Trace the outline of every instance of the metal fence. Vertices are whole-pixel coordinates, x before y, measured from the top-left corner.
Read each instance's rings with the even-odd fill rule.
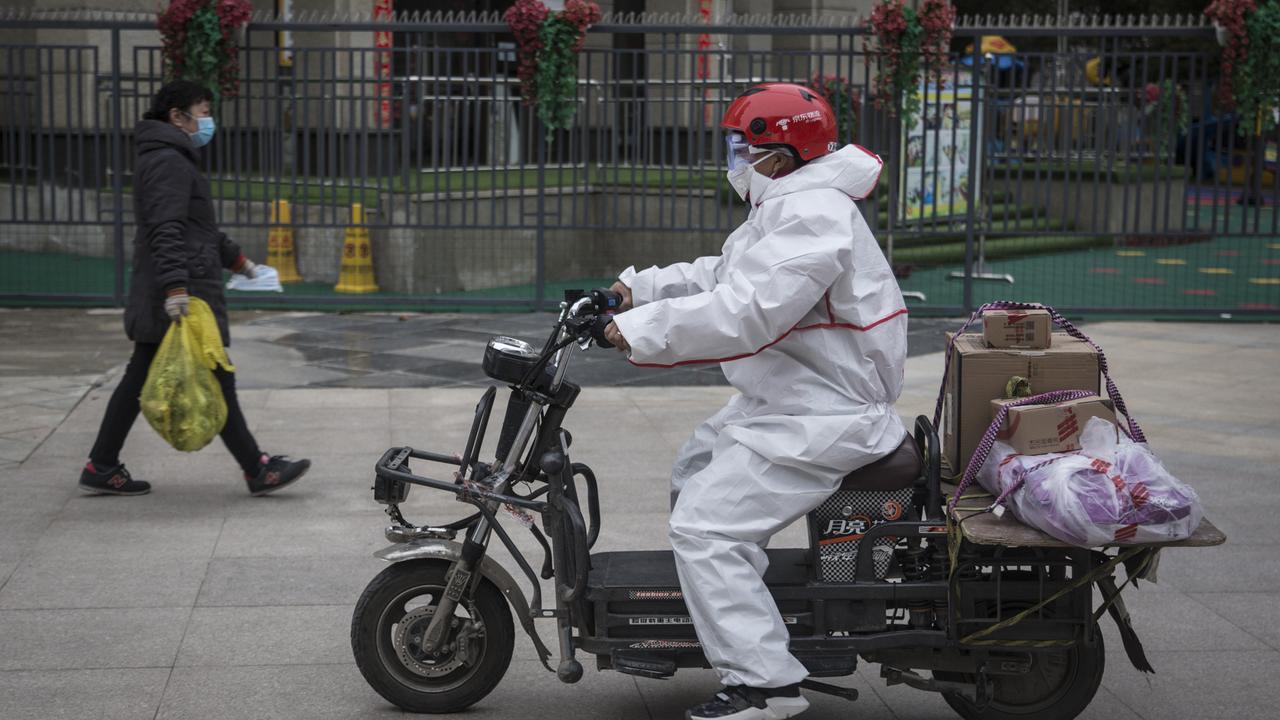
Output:
[[[1057,25],[1038,18],[962,18],[943,82],[922,88],[920,110],[909,123],[873,102],[876,65],[863,28],[805,17],[755,18],[610,17],[591,31],[579,61],[577,110],[572,127],[549,133],[520,99],[513,40],[496,15],[398,17],[395,22],[318,16],[287,22],[256,16],[243,39],[241,92],[217,108],[219,131],[203,157],[222,227],[258,261],[268,260],[273,225],[291,232],[300,280],[281,295],[232,294],[240,306],[431,308],[488,306],[538,308],[557,302],[563,289],[605,283],[625,265],[663,264],[714,252],[748,212],[726,183],[719,117],[733,97],[757,81],[811,84],[834,99],[844,142],[857,142],[887,160],[879,188],[859,206],[894,266],[914,312],[956,313],[993,298],[1036,300],[1087,312],[1275,314],[1280,308],[1280,196],[1275,151],[1279,138],[1213,109],[1216,70],[1212,29],[1188,19],[1079,20]],[[132,127],[162,82],[163,68],[153,19],[133,16],[0,14],[0,302],[122,303],[132,254]],[[370,230],[377,293],[337,293],[345,238],[354,218]],[[276,38],[286,30],[295,42],[286,60]],[[988,52],[993,35],[1008,42],[1007,52]]]

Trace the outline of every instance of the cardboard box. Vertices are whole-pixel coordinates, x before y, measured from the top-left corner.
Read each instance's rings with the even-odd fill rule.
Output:
[[[970,333],[956,338],[943,399],[943,444],[944,456],[953,476],[961,475],[970,456],[991,422],[990,401],[1005,397],[1005,387],[1012,375],[1030,379],[1032,393],[1036,394],[1057,390],[1086,390],[1097,394],[1100,389],[1100,376],[1096,351],[1088,344],[1063,333],[1054,333],[1051,348],[1039,350],[999,349],[986,347],[982,334]]]
[[[988,311],[983,314],[983,336],[988,347],[1001,348],[1045,349],[1051,347],[1051,337],[1052,321],[1049,311],[1037,309],[1021,310],[998,310]]]
[[[1027,405],[1010,408],[997,438],[1022,455],[1035,455],[1058,452],[1068,452],[1080,449],[1080,436],[1090,418],[1099,417],[1115,424],[1116,420],[1111,401],[1094,396],[1052,404]],[[992,421],[1003,406],[1017,400],[992,400],[991,405]]]

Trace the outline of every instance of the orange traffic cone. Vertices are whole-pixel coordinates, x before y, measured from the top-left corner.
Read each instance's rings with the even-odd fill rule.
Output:
[[[266,264],[276,269],[282,284],[302,282],[302,278],[297,271],[289,200],[274,200],[271,205],[267,257]]]
[[[339,282],[335,287],[335,291],[345,293],[364,293],[377,292],[379,289],[375,282],[369,231],[365,225],[366,218],[362,204],[352,204],[352,214],[351,225],[346,229]]]

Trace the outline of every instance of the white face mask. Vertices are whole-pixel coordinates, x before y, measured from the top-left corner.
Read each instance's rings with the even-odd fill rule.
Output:
[[[761,200],[765,197],[765,192],[774,181],[774,179],[758,171],[753,171],[750,180],[750,192],[749,197],[757,202]]]
[[[761,197],[764,189],[771,180],[754,169],[756,165],[773,155],[776,151],[768,151],[758,160],[749,164],[738,164],[734,169],[727,172],[726,177],[741,199],[745,200],[749,197]],[[764,184],[757,191],[757,186],[762,180]]]

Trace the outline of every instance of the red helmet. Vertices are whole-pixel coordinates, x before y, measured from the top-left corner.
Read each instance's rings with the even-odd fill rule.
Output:
[[[787,145],[805,162],[837,150],[837,123],[833,110],[825,99],[811,90],[799,85],[783,83],[768,83],[751,87],[731,103],[721,123],[721,127],[741,132],[750,146],[773,144]]]

